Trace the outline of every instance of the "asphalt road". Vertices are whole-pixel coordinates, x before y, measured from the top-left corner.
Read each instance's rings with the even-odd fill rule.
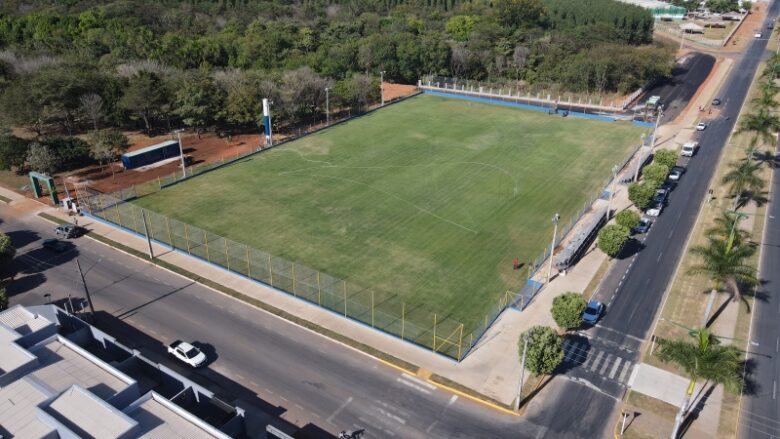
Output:
[[[682,63],[673,70],[671,79],[657,85],[647,92],[647,96],[660,96],[660,101],[664,107],[664,114],[662,119],[664,123],[674,120],[686,106],[710,73],[715,63],[715,58],[711,55],[699,53],[691,53],[684,59]]]
[[[777,360],[780,355],[780,271],[780,222],[780,204],[775,201],[780,192],[780,177],[773,171],[770,190],[771,198],[767,209],[766,228],[761,244],[762,250],[759,278],[763,281],[756,294],[759,299],[753,309],[753,324],[751,330],[751,340],[759,345],[753,346],[749,355],[749,381],[757,384],[746,392],[740,417],[741,437],[751,439],[766,439],[780,437],[780,405],[778,405],[778,380],[780,376],[780,365]]]
[[[53,225],[37,217],[18,217],[10,207],[0,203],[0,231],[9,233],[19,249],[16,259],[19,273],[10,288],[11,303],[38,304],[46,302],[45,293],[61,303],[70,295],[77,300],[84,296],[74,258],[80,261],[98,313],[97,326],[156,360],[165,363],[211,389],[223,398],[258,413],[264,411],[302,426],[312,423],[333,434],[343,430],[366,429],[366,438],[532,438],[547,430],[519,417],[506,415],[445,391],[393,368],[385,366],[358,352],[283,320],[87,238],[76,239],[72,250],[58,255],[41,248],[41,240],[52,236]],[[207,368],[194,371],[181,367],[165,354],[164,345],[178,338],[197,342],[212,360]],[[322,437],[313,425],[304,428],[316,437]]]
[[[620,256],[601,284],[596,297],[607,304],[606,313],[597,326],[581,332],[580,336],[567,344],[567,360],[563,369],[568,379],[559,381],[554,393],[559,396],[547,400],[548,405],[569,418],[579,420],[576,424],[581,437],[609,437],[618,401],[625,391],[626,376],[620,376],[625,363],[634,364],[639,358],[639,348],[651,328],[667,287],[673,276],[707,191],[722,150],[731,133],[759,63],[766,54],[766,39],[757,39],[752,41],[742,58],[735,64],[720,93],[721,103],[721,117],[712,121],[707,129],[699,134],[700,149],[693,158],[683,161],[687,166],[687,171],[671,194],[668,205],[656,220],[647,236],[641,237]],[[772,383],[777,375],[777,365],[760,369],[759,383]],[[777,315],[773,313],[775,328],[758,329],[768,337],[777,335]],[[773,1],[768,14],[769,20],[777,19],[780,4]],[[771,408],[761,409],[772,419],[778,419],[777,403]],[[533,419],[539,425],[549,425],[556,413],[548,413],[545,419]],[[780,242],[780,231],[775,231],[776,242]],[[770,313],[779,311],[776,302]],[[776,269],[780,257],[772,260]],[[776,339],[767,342],[775,347]],[[762,312],[769,312],[766,306],[762,306]]]

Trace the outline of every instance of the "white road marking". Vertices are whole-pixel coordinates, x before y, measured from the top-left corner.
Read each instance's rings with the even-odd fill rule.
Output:
[[[452,396],[449,401],[448,400],[447,407],[448,407],[452,406],[457,400],[458,399],[458,395],[452,395]]]
[[[388,418],[403,425],[407,424],[406,423],[406,420],[390,412],[379,407],[374,407],[375,409]]]
[[[777,337],[776,342],[776,352],[780,352],[780,337]]]
[[[435,426],[437,425],[438,421],[435,421],[426,429],[426,433],[430,433]]]
[[[659,253],[659,255],[657,259],[657,262],[659,262],[663,255],[663,252]]]
[[[619,367],[623,360],[620,356],[615,359],[617,360],[611,370],[609,374],[609,379],[614,379],[614,378]]]
[[[349,397],[346,401],[339,406],[326,420],[327,423],[333,424],[333,419],[351,403],[353,399],[353,397]]]
[[[591,365],[589,369],[591,370],[589,371],[594,371],[596,368],[602,357],[604,352],[603,351],[599,351],[598,354]]]
[[[426,394],[432,393],[428,390],[416,384],[404,380],[399,377],[399,378],[396,379],[397,381],[398,382],[414,389]]]
[[[622,383],[623,381],[624,383],[627,374],[630,369],[630,362],[626,361],[619,376],[618,381]]]
[[[263,389],[268,393],[270,394],[274,394],[274,392],[267,388]]]
[[[600,375],[604,375],[604,372],[605,374],[607,368],[612,360],[613,355],[612,354],[608,354],[604,361],[604,363],[598,373]]]
[[[435,390],[438,388],[437,387],[429,383],[413,376],[403,373],[402,376],[404,378],[414,382],[418,384],[428,388],[431,390]]]
[[[773,400],[777,399],[776,398],[776,392],[777,382],[775,379],[773,382]]]

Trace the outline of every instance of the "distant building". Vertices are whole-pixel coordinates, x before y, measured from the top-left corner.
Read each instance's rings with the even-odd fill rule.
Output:
[[[687,10],[683,7],[675,6],[666,2],[655,0],[618,0],[624,3],[632,4],[641,7],[650,11],[656,20],[663,20],[667,21],[676,20],[681,20],[685,17]]]
[[[129,438],[212,438],[249,437],[244,411],[216,398],[212,392],[165,367],[146,359],[137,351],[124,347],[113,338],[53,305],[28,307],[16,306],[0,313],[0,437],[37,439],[78,438],[124,439]],[[259,428],[263,438],[270,427],[262,423]],[[278,435],[266,437],[289,437],[280,429],[272,428]]]

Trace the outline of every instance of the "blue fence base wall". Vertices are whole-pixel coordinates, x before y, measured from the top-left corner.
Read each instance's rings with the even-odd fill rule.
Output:
[[[168,248],[177,253],[187,256],[195,258],[207,264],[220,270],[231,274],[236,275],[277,292],[310,305],[315,305],[320,309],[337,316],[341,318],[347,319],[361,326],[409,345],[417,348],[422,349],[426,352],[432,352],[440,357],[450,361],[455,364],[460,363],[453,358],[407,339],[402,339],[392,334],[373,327],[363,322],[332,310],[318,305],[303,298],[296,296],[285,291],[237,272],[225,268],[193,254],[187,253],[176,248],[167,243],[152,239],[152,242],[161,246]],[[131,229],[123,227],[101,218],[88,212],[82,212],[82,215],[98,222],[118,229],[143,239],[147,239],[146,236]],[[461,359],[461,362],[468,355],[468,351]],[[382,349],[374,348],[380,351]]]
[[[484,97],[473,96],[464,94],[424,90],[425,94],[488,104],[523,109],[540,112],[549,113],[552,109],[543,106],[507,101],[507,100]],[[592,114],[572,111],[568,111],[568,116],[608,122],[614,122],[623,120],[618,117],[598,114]],[[644,127],[653,127],[656,125],[649,122],[635,121],[631,121],[632,124]],[[507,99],[511,99],[509,96]]]

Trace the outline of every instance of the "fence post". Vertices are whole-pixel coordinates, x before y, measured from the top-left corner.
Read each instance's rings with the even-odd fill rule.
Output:
[[[152,240],[155,240],[154,229],[153,225],[150,224],[149,227],[149,233]],[[142,219],[146,220],[145,212],[142,208],[141,212],[142,216]],[[149,219],[149,223],[151,223],[151,218],[152,220],[151,213],[150,212]]]
[[[184,223],[185,236],[187,247],[188,254],[191,254],[190,242],[188,234],[188,227],[187,223]]]
[[[117,217],[117,221],[120,226],[121,227],[122,227],[121,216],[118,207],[118,199],[116,203],[115,201],[115,208]]]
[[[131,214],[131,216],[133,219],[133,223],[135,227],[135,231],[140,233],[141,229],[138,224],[137,217],[136,215]]]
[[[225,248],[225,252],[227,269],[230,270],[229,258],[228,245],[226,238],[223,237],[224,244]]]
[[[208,244],[207,236],[207,232],[205,230],[203,231],[204,243],[206,252],[207,260],[208,261],[210,262],[210,258]]]
[[[436,334],[437,318],[436,313],[434,313],[434,317],[433,334],[433,350],[435,353],[436,349],[435,344],[436,338]]]
[[[171,247],[174,248],[174,244],[172,238],[172,236],[170,230],[169,218],[166,216],[165,215],[166,223],[166,227],[167,233]]]
[[[402,319],[401,335],[401,339],[404,340],[405,320],[405,302],[402,302]]]
[[[372,289],[371,294],[371,324],[373,328],[375,326],[374,321],[374,292]]]
[[[292,287],[294,296],[296,296],[297,298],[296,292],[296,288],[295,269],[295,264],[293,261],[292,266]]]
[[[317,271],[317,278],[318,296],[318,305],[321,305],[321,296],[320,277],[320,273],[321,272]]]
[[[270,253],[269,253],[268,257],[269,275],[271,286],[273,286],[273,280],[272,261],[272,257]]]
[[[463,325],[461,322],[460,333],[458,348],[458,360],[460,363],[461,359],[461,355],[462,349],[461,351],[462,346],[463,330]]]
[[[245,245],[246,252],[247,268],[247,276],[251,279],[252,279],[251,272],[251,266],[250,261],[249,250],[248,245]]]
[[[344,316],[347,317],[347,288],[345,280],[342,280],[343,284],[344,302]]]

